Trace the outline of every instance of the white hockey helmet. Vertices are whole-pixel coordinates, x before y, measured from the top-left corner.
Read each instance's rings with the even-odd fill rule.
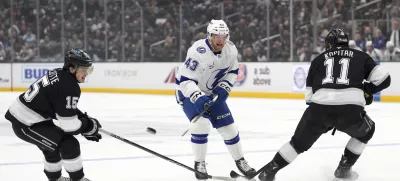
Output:
[[[219,35],[227,35],[227,37],[226,41],[230,40],[229,39],[229,29],[226,23],[222,20],[216,20],[212,19],[208,25],[207,30],[207,36],[210,40],[212,34]]]

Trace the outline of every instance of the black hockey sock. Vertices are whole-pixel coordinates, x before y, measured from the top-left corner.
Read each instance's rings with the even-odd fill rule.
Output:
[[[288,165],[290,164],[282,157],[280,153],[277,153],[274,158],[275,162],[281,167],[279,168],[283,168],[287,166]]]
[[[56,180],[61,177],[62,173],[60,169],[60,171],[52,172],[50,172],[46,170],[44,170],[44,172],[49,180]]]
[[[344,155],[348,160],[347,159],[347,164],[352,165],[354,165],[356,161],[357,161],[360,156],[361,155],[358,155],[350,151],[349,149],[345,148]]]
[[[288,165],[290,164],[283,158],[279,152],[278,152],[270,163],[273,162],[275,162],[278,166],[278,168],[272,168],[274,169],[269,171],[277,172],[281,169],[287,166]]]
[[[84,176],[83,168],[80,169],[80,170],[73,172],[68,172],[69,175],[72,180],[75,181],[75,180],[77,181],[83,178]]]

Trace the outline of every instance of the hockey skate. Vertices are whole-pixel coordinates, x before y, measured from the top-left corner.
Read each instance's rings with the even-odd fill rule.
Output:
[[[247,177],[251,176],[255,176],[256,172],[257,171],[253,168],[252,168],[249,166],[247,161],[242,157],[243,158],[239,158],[241,159],[235,161],[236,165],[240,172],[246,176]]]
[[[268,163],[264,170],[260,173],[258,177],[260,181],[273,181],[275,180],[275,176],[278,171],[280,168],[280,166],[274,161],[270,161],[272,162]]]
[[[82,178],[82,179],[76,181],[92,181],[86,178]]]
[[[203,161],[199,162],[195,161],[194,168],[196,170],[203,173],[207,174],[206,165],[205,161]],[[207,177],[206,176],[201,174],[195,173],[195,177],[199,180],[206,180],[209,178]]]
[[[55,180],[53,179],[48,180],[50,181],[72,181],[72,179],[69,179],[71,178],[61,176],[61,177]]]
[[[334,181],[347,181],[356,180],[358,177],[358,173],[351,170],[353,165],[352,164],[348,164],[347,161],[348,159],[343,155],[339,164],[339,165],[336,170],[334,174],[335,177]]]

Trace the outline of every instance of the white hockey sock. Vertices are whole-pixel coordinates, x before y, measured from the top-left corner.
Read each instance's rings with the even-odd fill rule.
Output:
[[[194,155],[194,160],[198,162],[205,161],[207,151],[208,141],[207,136],[209,135],[205,134],[201,135],[197,134],[192,134],[191,143],[192,144],[192,148]]]
[[[279,150],[279,154],[289,163],[290,163],[295,160],[298,155],[297,151],[296,151],[290,143],[289,141],[288,143],[284,144]]]
[[[239,133],[237,128],[234,124],[230,124],[230,125],[225,126],[217,129],[220,134],[224,140],[225,143],[229,152],[234,159],[237,160],[238,160],[243,157],[243,153],[241,144],[240,139]]]
[[[355,138],[351,138],[348,143],[347,142],[346,148],[352,152],[353,153],[357,155],[361,155],[363,151],[365,148],[366,144],[362,142]]]
[[[235,144],[231,144],[233,145],[226,144],[228,150],[230,154],[234,159],[234,160],[238,160],[243,157],[243,153],[242,148],[240,141],[239,141]]]
[[[60,161],[56,163],[52,163],[48,162],[44,159],[44,170],[48,171],[49,172],[58,172],[62,170],[62,162],[60,159]]]
[[[69,172],[76,172],[82,169],[83,167],[82,160],[80,156],[76,157],[78,158],[72,159],[63,159],[63,165],[66,171]]]

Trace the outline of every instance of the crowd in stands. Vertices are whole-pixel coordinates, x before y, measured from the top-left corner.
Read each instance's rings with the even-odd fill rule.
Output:
[[[71,48],[83,48],[87,50],[95,61],[116,61],[137,62],[142,61],[142,52],[145,61],[162,62],[184,61],[187,50],[194,41],[206,37],[206,31],[207,23],[212,19],[219,19],[223,16],[230,29],[230,40],[235,43],[239,51],[239,62],[291,61],[311,61],[315,55],[324,51],[324,38],[331,28],[341,28],[348,32],[351,39],[350,43],[352,47],[368,53],[376,60],[385,61],[400,61],[400,39],[398,21],[395,17],[400,17],[400,1],[383,0],[353,11],[355,7],[359,7],[373,0],[316,0],[315,18],[318,22],[315,26],[312,22],[312,0],[293,1],[293,34],[290,34],[290,4],[288,0],[167,0],[106,0],[85,0],[8,0],[0,2],[0,62],[7,62],[12,60],[16,62],[57,62],[62,61],[64,52]],[[316,26],[316,38],[313,38],[313,27]],[[291,47],[294,55],[291,60]],[[291,35],[294,41],[291,46]]]

